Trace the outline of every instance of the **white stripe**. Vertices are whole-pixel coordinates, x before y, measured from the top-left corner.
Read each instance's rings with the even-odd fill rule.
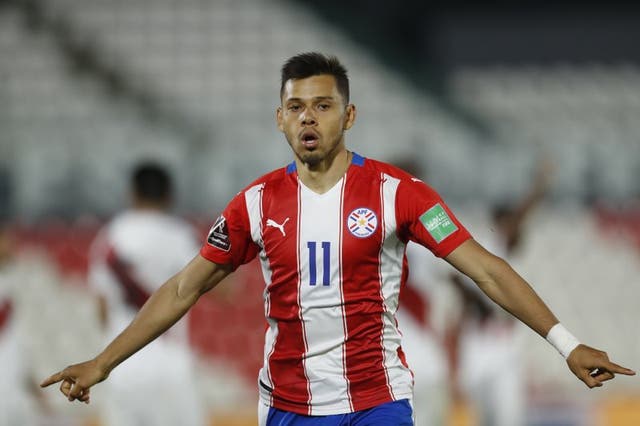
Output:
[[[383,242],[380,248],[378,263],[378,269],[380,284],[380,295],[384,305],[384,309],[381,315],[382,328],[380,338],[380,344],[382,348],[383,367],[384,369],[387,386],[392,397],[395,400],[393,389],[389,376],[385,341],[386,327],[385,316],[387,312],[386,299],[384,293],[384,288],[385,282],[382,272],[384,243],[388,234],[393,233],[395,226],[388,231],[386,227],[387,219],[391,219],[395,225],[395,208],[393,216],[388,218],[385,216],[385,212],[389,207],[385,202],[385,194],[384,194],[386,179],[384,174],[381,174],[380,191],[380,197],[381,203],[380,207],[381,211],[381,238]]]
[[[263,277],[265,284],[265,289],[263,294],[264,302],[265,317],[268,318],[270,306],[269,294],[266,289],[271,283],[272,273],[268,259],[264,248],[262,232],[263,213],[262,208],[262,197],[264,184],[260,184],[252,187],[245,191],[245,202],[249,219],[252,240],[260,247],[259,258]],[[259,379],[264,383],[273,388],[273,382],[270,375],[268,359],[271,355],[273,351],[278,333],[277,327],[276,323],[271,324],[265,335],[264,358],[263,367],[259,374]],[[264,389],[260,389],[260,393],[269,398],[271,397]]]
[[[264,247],[262,235],[263,230],[262,227],[263,218],[262,203],[262,191],[265,184],[261,184],[249,188],[245,193],[245,201],[249,219],[252,240],[260,247],[259,257],[263,276],[266,286],[271,285],[272,273]]]
[[[258,376],[261,381],[273,389],[274,387],[269,368],[269,364],[268,360],[275,350],[275,345],[279,332],[276,321],[267,317],[267,321],[269,326],[265,333],[265,338],[264,357],[263,366],[260,371]],[[272,394],[262,387],[263,386],[258,385],[260,397],[271,405],[272,401]]]
[[[267,316],[269,309],[269,304],[268,295],[266,288],[272,283],[272,273],[267,255],[264,246],[262,234],[263,231],[262,226],[263,219],[262,202],[262,190],[265,184],[261,184],[249,188],[245,193],[245,199],[250,225],[252,239],[260,248],[259,257],[263,278],[266,285],[264,294],[265,296],[265,315]]]
[[[301,255],[301,224],[303,215],[302,211],[302,191],[304,187],[298,178],[298,189],[297,194],[298,214],[296,239],[297,253],[298,285],[297,302],[299,309],[299,319],[301,323],[303,342],[304,342],[305,352],[302,361],[309,397],[307,402],[308,406],[308,414],[312,415],[312,390],[306,363],[307,365],[308,347],[305,321],[303,318],[303,309],[301,301],[302,294],[301,291],[303,280],[302,276]]]
[[[325,409],[330,406],[334,412],[347,412],[351,410],[345,371],[343,348],[345,327],[343,318],[342,297],[340,285],[340,236],[342,224],[342,190],[344,182],[342,180],[329,191],[320,195],[301,185],[300,229],[299,234],[300,297],[302,317],[304,321],[307,346],[305,361],[305,372],[309,381],[313,405]],[[315,269],[315,285],[311,285],[312,279],[311,269]],[[325,264],[329,264],[329,270],[324,270]],[[311,411],[312,415],[321,413]],[[315,258],[311,255],[315,249]]]
[[[396,351],[401,343],[401,335],[397,327],[395,316],[398,306],[401,281],[402,267],[405,249],[405,244],[397,237],[396,208],[396,196],[399,180],[388,175],[383,175],[383,180],[381,193],[383,201],[383,212],[384,240],[380,255],[380,274],[382,283],[381,292],[385,306],[385,311],[382,316],[383,326],[383,333],[382,340],[385,348],[384,363],[392,394],[397,399],[405,396],[411,389],[412,378],[409,369],[403,365]]]
[[[251,235],[253,241],[257,243],[261,247],[263,246],[262,239],[262,190],[265,184],[259,184],[247,189],[244,194],[246,207],[249,218]]]
[[[400,182],[399,180],[387,175],[383,175],[382,191],[383,207],[384,240],[381,253],[380,270],[383,284],[382,289],[383,295],[385,302],[385,310],[395,316],[398,306],[398,298],[400,290],[402,267],[405,249],[405,244],[399,240],[396,232],[397,226],[395,214],[395,202],[397,189]]]
[[[343,257],[343,228],[342,224],[345,223],[344,210],[344,201],[345,191],[348,175],[346,173],[341,187],[340,201],[339,240],[339,262],[338,260],[339,268],[340,298],[342,310],[343,334],[346,342],[348,328],[347,323],[346,309],[344,301],[344,296],[342,283],[344,278],[343,271],[343,265],[342,261]],[[346,352],[346,344],[342,344],[342,362],[343,376],[346,383],[349,406],[349,410],[353,413],[354,409],[350,389],[350,384],[347,373]]]

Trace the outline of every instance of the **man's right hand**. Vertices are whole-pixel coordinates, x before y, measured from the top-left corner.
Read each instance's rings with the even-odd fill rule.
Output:
[[[106,369],[102,368],[97,361],[94,359],[83,363],[71,365],[63,370],[52,375],[43,381],[40,386],[44,388],[60,381],[60,391],[71,401],[77,400],[88,404],[90,401],[90,388],[95,384],[103,381],[108,377],[109,373]]]

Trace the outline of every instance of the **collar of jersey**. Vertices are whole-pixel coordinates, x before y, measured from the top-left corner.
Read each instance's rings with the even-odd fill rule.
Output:
[[[363,157],[357,153],[356,152],[352,152],[352,159],[351,164],[362,167],[363,166],[365,161],[365,157]],[[286,174],[290,174],[296,172],[297,170],[296,164],[295,160],[286,166]]]

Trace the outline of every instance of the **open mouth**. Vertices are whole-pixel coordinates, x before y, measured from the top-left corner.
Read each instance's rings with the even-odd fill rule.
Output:
[[[303,145],[308,148],[315,148],[318,144],[319,140],[319,136],[315,131],[308,129],[309,130],[305,130],[300,136],[300,139]]]

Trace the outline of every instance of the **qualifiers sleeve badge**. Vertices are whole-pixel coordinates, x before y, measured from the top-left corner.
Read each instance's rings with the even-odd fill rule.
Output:
[[[365,238],[371,236],[377,228],[378,223],[376,214],[371,210],[367,208],[357,208],[350,213],[347,220],[347,226],[351,234],[359,238]]]
[[[420,216],[419,220],[438,244],[459,229],[458,228],[441,205],[442,204],[438,203],[425,212]]]
[[[214,224],[211,228],[208,235],[207,242],[212,246],[227,252],[229,251],[231,245],[229,235],[228,228],[225,217],[221,215],[217,219]]]

